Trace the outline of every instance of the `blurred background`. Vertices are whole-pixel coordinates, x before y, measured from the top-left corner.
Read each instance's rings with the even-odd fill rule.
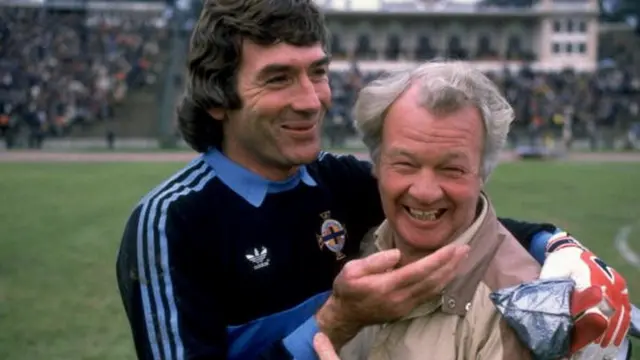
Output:
[[[334,147],[358,146],[350,111],[358,90],[380,73],[414,65],[421,61],[441,57],[468,60],[488,73],[500,86],[517,111],[517,121],[512,132],[511,146],[543,146],[547,149],[565,150],[574,148],[591,150],[638,149],[640,130],[640,0],[317,0],[324,7],[332,34],[331,49],[334,60],[331,69],[334,106],[325,123],[325,134],[328,145]],[[175,127],[175,104],[183,90],[185,57],[191,28],[202,6],[199,0],[142,1],[52,0],[0,0],[0,134],[8,148],[61,148],[74,146],[152,147],[156,146],[183,147]]]
[[[0,360],[135,359],[131,337],[115,281],[115,257],[127,217],[142,196],[194,157],[177,133],[175,109],[185,85],[185,62],[190,32],[203,4],[198,0],[0,0]],[[500,216],[552,223],[566,229],[626,277],[633,303],[640,304],[640,0],[317,0],[324,9],[331,32],[333,106],[323,125],[325,148],[367,157],[354,129],[351,110],[360,88],[380,74],[438,57],[467,60],[490,75],[516,109],[516,115],[504,161],[492,177],[487,188]],[[639,349],[633,359],[640,360]]]

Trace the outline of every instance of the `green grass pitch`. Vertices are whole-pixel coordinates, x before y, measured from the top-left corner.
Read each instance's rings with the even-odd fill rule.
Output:
[[[0,169],[0,360],[134,359],[133,348],[115,282],[115,257],[125,220],[140,197],[183,164],[175,163],[66,163],[14,164],[2,163]],[[488,190],[500,215],[531,220],[550,221],[568,229],[603,258],[626,276],[634,302],[640,305],[640,271],[625,263],[613,245],[613,239],[620,227],[633,224],[630,245],[640,252],[640,167],[640,163],[618,164],[606,163],[515,163],[501,165],[489,181]],[[636,344],[635,360],[640,360],[640,343]]]

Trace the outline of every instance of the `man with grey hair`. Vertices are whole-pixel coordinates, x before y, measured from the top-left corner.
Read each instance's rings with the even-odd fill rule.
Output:
[[[355,110],[355,117],[373,161],[386,220],[376,230],[373,252],[397,248],[402,254],[401,264],[405,265],[453,245],[470,247],[467,259],[440,297],[419,305],[409,315],[389,324],[366,327],[341,350],[341,359],[471,359],[530,359],[532,354],[502,318],[488,296],[492,291],[539,279],[540,265],[499,222],[489,199],[483,191],[486,181],[496,166],[514,116],[512,108],[492,82],[484,74],[461,62],[430,62],[412,71],[404,71],[373,82],[361,91]]]

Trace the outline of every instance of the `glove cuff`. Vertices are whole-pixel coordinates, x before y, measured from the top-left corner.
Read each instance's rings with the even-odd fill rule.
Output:
[[[550,237],[545,247],[545,251],[546,255],[566,247],[576,247],[586,251],[588,250],[579,242],[567,232],[560,232]]]

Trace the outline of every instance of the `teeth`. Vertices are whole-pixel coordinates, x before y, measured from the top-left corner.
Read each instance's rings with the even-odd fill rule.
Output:
[[[411,216],[419,220],[435,221],[437,219],[439,212],[439,210],[428,211],[424,211],[410,208],[408,208]]]

